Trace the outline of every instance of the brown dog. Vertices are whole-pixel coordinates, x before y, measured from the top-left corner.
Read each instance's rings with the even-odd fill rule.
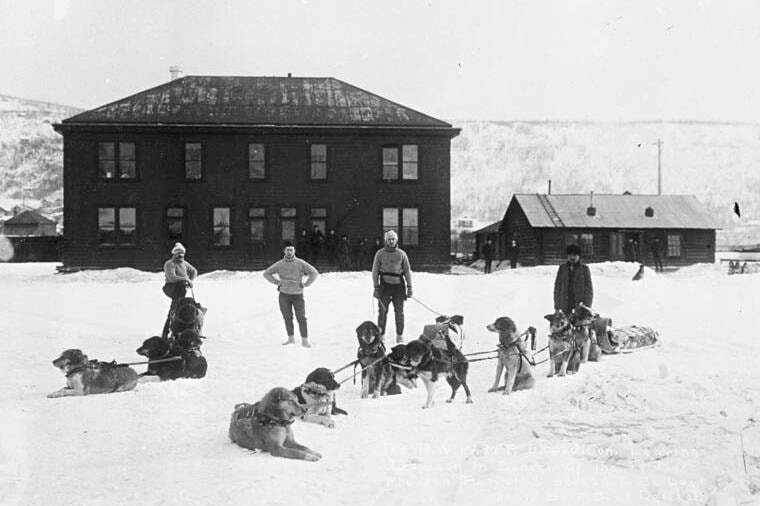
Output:
[[[473,403],[467,380],[467,375],[469,364],[461,351],[453,347],[453,354],[445,356],[443,352],[426,340],[418,339],[409,342],[406,346],[405,352],[409,364],[417,375],[421,378],[427,390],[427,399],[422,409],[433,407],[435,388],[439,376],[444,375],[452,390],[451,397],[445,402],[452,403],[460,385],[464,388],[466,395],[466,403]]]
[[[274,456],[311,461],[318,461],[322,455],[300,444],[295,441],[291,426],[296,417],[300,417],[306,413],[307,409],[299,404],[295,395],[288,389],[281,387],[272,388],[260,401],[252,405],[244,403],[237,404],[232,414],[228,433],[231,440],[240,446],[252,450],[260,449],[268,452]]]
[[[362,368],[362,385],[361,398],[366,399],[371,391],[373,398],[378,398],[381,394],[382,388],[385,382],[385,375],[386,369],[383,362],[386,354],[386,350],[380,335],[380,330],[374,322],[370,321],[365,321],[356,328],[356,333],[359,346],[357,353],[357,359]]]
[[[531,389],[535,384],[533,372],[533,361],[532,356],[518,332],[512,319],[508,317],[499,317],[491,324],[487,325],[487,330],[498,333],[499,339],[496,373],[493,385],[487,392],[498,392],[503,370],[505,379],[505,386],[502,395],[508,395],[514,390]],[[535,330],[532,326],[528,332],[532,329],[535,334]]]
[[[96,360],[90,361],[87,356],[80,349],[66,349],[59,357],[53,361],[53,365],[61,370],[67,379],[66,387],[47,395],[48,399],[66,396],[76,396],[107,393],[132,390],[137,386],[138,375],[136,371],[130,367],[111,363],[100,362]]]
[[[556,375],[565,376],[567,372],[578,372],[581,363],[587,362],[591,345],[589,326],[593,313],[590,309],[580,303],[571,315],[567,315],[560,309],[544,317],[550,324],[550,333],[548,337],[550,360],[550,369],[548,377]]]

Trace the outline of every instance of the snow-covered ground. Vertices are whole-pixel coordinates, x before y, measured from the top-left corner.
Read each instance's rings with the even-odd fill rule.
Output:
[[[65,348],[80,348],[92,358],[129,362],[142,360],[134,351],[142,340],[159,332],[169,303],[161,291],[162,275],[128,269],[55,275],[55,264],[0,264],[2,352],[0,375],[0,503],[25,505],[344,504],[728,504],[753,502],[742,458],[741,430],[752,416],[759,420],[760,274],[727,276],[724,265],[698,265],[659,275],[648,269],[643,281],[631,282],[636,266],[620,262],[591,265],[596,291],[594,309],[620,325],[654,326],[660,333],[662,346],[585,365],[575,377],[546,379],[547,364],[538,366],[536,389],[507,396],[486,393],[494,377],[494,361],[471,363],[469,382],[475,403],[466,406],[462,392],[453,405],[445,404],[449,386],[439,387],[436,407],[423,411],[424,388],[385,398],[361,400],[358,386],[348,381],[338,393],[339,405],[350,413],[333,428],[295,422],[296,439],[325,455],[318,463],[282,459],[238,448],[227,439],[229,416],[236,402],[255,402],[273,386],[296,387],[315,366],[337,368],[356,358],[355,326],[375,316],[369,272],[323,274],[306,293],[312,348],[282,347],[284,332],[273,287],[257,272],[215,272],[200,276],[194,293],[209,310],[204,331],[209,371],[206,379],[140,384],[133,392],[47,400],[45,395],[64,386],[64,378],[50,363]],[[415,297],[437,311],[465,315],[465,353],[493,349],[497,339],[484,328],[498,316],[510,315],[522,329],[531,324],[539,329],[539,348],[545,344],[555,266],[504,270],[485,276],[460,266],[456,275],[415,273]],[[407,305],[407,339],[414,338],[436,316],[411,299]],[[760,458],[753,426],[744,433],[744,447]],[[750,457],[748,470],[757,473],[757,463]]]

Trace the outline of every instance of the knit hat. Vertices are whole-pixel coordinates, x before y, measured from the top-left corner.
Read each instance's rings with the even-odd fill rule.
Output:
[[[392,230],[390,230],[385,233],[384,238],[386,244],[388,240],[392,238],[398,241],[398,237],[396,232]]]
[[[186,249],[181,243],[177,242],[171,251],[172,254],[175,254],[179,252],[184,253],[182,254],[186,253]]]
[[[578,245],[574,244],[571,244],[567,246],[566,251],[567,255],[581,255],[581,249]]]

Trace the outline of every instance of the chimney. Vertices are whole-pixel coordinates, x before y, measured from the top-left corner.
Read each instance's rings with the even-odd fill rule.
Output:
[[[293,75],[289,72],[287,75],[288,78],[291,78],[292,76]]]
[[[548,182],[548,195],[551,195],[551,179],[549,179]]]
[[[178,66],[174,65],[169,67],[170,77],[170,81],[176,80],[182,72]]]
[[[596,214],[596,209],[593,205],[593,191],[591,191],[590,194],[590,204],[588,208],[587,209],[587,215],[590,216],[595,216]]]
[[[646,211],[644,213],[646,217],[653,217],[654,215],[654,209],[650,206],[649,206],[644,210]]]

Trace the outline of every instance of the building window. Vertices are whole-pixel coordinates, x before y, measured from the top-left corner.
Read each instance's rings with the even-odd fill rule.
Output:
[[[418,212],[418,208],[402,208],[402,231],[401,235],[402,243],[406,246],[415,246],[419,245],[419,233]]]
[[[314,207],[310,209],[310,230],[312,230],[314,225],[316,225],[320,231],[326,234],[327,232],[326,228],[327,220],[327,208],[321,207]]]
[[[103,207],[98,209],[99,244],[106,246],[134,246],[136,243],[136,208],[132,207]]]
[[[98,157],[99,177],[106,179],[136,179],[136,152],[135,143],[131,142],[98,142]]]
[[[582,255],[585,257],[590,257],[594,255],[594,248],[593,233],[581,233],[580,236],[580,244]]]
[[[383,235],[390,230],[396,231],[400,239],[400,243],[406,246],[415,246],[419,245],[419,210],[416,208],[383,208],[382,212],[383,226]]]
[[[418,179],[418,145],[402,145],[402,160],[403,162],[402,179],[409,180],[414,180]]]
[[[389,180],[398,179],[398,149],[395,147],[383,147],[383,179]]]
[[[251,207],[249,210],[248,215],[250,239],[253,241],[261,242],[265,241],[266,208],[261,207]]]
[[[258,143],[253,143],[248,145],[248,154],[249,178],[255,180],[262,180],[266,178],[265,157],[265,148],[264,144]]]
[[[292,207],[281,208],[280,214],[281,220],[281,239],[284,241],[291,241],[295,243],[296,231],[296,221],[297,215],[296,208]]]
[[[184,208],[173,207],[166,210],[167,237],[169,241],[174,242],[182,241],[183,237],[185,212]]]
[[[393,146],[387,146],[382,148],[383,166],[383,179],[386,180],[418,180],[418,145],[411,145]],[[401,159],[401,172],[399,172],[399,159]]]
[[[681,245],[681,236],[677,234],[667,234],[667,257],[680,257],[682,248]]]
[[[610,253],[611,259],[616,259],[624,257],[624,238],[622,233],[616,232],[610,232]]]
[[[323,180],[327,179],[327,149],[326,144],[311,144],[311,165],[310,178],[314,180]]]
[[[189,180],[198,180],[202,178],[202,147],[201,143],[193,142],[195,143],[185,143],[185,178]]]
[[[222,207],[220,208],[213,208],[213,229],[212,234],[214,246],[231,246],[231,233],[230,208],[226,207]]]

